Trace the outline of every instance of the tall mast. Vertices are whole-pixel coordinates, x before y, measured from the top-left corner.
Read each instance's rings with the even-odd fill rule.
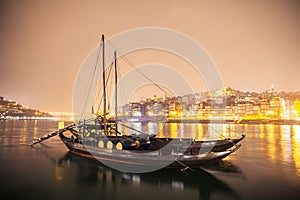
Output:
[[[118,113],[117,105],[118,107],[117,100],[117,53],[115,49],[114,54],[114,59],[115,75],[115,121],[116,135],[117,137],[118,131],[117,121],[118,119],[118,115],[117,111]]]
[[[106,91],[105,74],[105,49],[104,34],[102,34],[102,44],[103,52],[102,50],[103,56],[102,54],[103,64],[103,98],[104,96],[103,101],[103,113],[104,111],[103,117],[104,133],[106,136],[107,134],[107,128],[106,123],[107,125],[106,114]]]

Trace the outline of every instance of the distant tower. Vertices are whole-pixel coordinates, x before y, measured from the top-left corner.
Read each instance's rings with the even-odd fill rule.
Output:
[[[273,95],[275,91],[273,83],[271,86],[271,90],[270,90]]]

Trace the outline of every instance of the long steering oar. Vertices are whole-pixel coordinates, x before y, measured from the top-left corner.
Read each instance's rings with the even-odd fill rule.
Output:
[[[79,125],[84,123],[87,122],[97,119],[98,118],[92,118],[90,119],[83,121],[85,122],[80,122],[74,123],[70,125],[66,126],[63,128],[50,133],[43,136],[42,137],[34,138],[32,143],[29,145],[32,146],[48,139],[61,133],[69,130],[72,131],[74,127],[80,126]]]
[[[42,137],[34,138],[32,143],[29,145],[32,146],[48,139],[59,134],[60,133],[64,132],[68,130],[69,130],[77,125],[78,124],[74,123],[72,124],[67,126],[63,128],[50,133],[43,136]]]

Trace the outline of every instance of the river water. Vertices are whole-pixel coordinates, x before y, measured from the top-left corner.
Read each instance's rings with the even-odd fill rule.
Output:
[[[188,170],[184,173],[179,170],[164,169],[153,172],[141,174],[133,174],[116,171],[97,162],[72,155],[56,136],[33,147],[28,146],[34,137],[43,135],[57,129],[57,122],[53,121],[17,120],[0,120],[0,189],[1,199],[105,199],[154,199],[205,199],[300,199],[300,125],[244,125],[240,126],[230,125],[223,127],[224,133],[229,134],[233,131],[240,130],[246,132],[246,138],[241,142],[242,146],[239,150],[220,162],[202,169]],[[161,135],[179,137],[185,137],[187,133],[196,133],[195,137],[209,137],[215,133],[208,124],[164,124],[158,125],[156,130],[154,125],[150,123],[145,125],[135,125],[142,130],[147,129],[151,132],[156,131]]]

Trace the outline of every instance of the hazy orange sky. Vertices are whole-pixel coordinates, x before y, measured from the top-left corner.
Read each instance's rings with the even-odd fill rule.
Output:
[[[269,0],[233,1],[228,0],[192,1],[164,0],[96,1],[52,0],[38,1],[24,0],[20,1],[8,0],[1,0],[0,8],[0,95],[31,107],[49,111],[72,111],[72,91],[77,71],[88,54],[99,42],[102,32],[108,37],[128,29],[146,27],[160,27],[173,29],[183,33],[193,38],[205,48],[215,63],[226,85],[240,90],[261,92],[274,85],[276,91],[299,91],[300,61],[300,3],[296,0],[273,1]]]

